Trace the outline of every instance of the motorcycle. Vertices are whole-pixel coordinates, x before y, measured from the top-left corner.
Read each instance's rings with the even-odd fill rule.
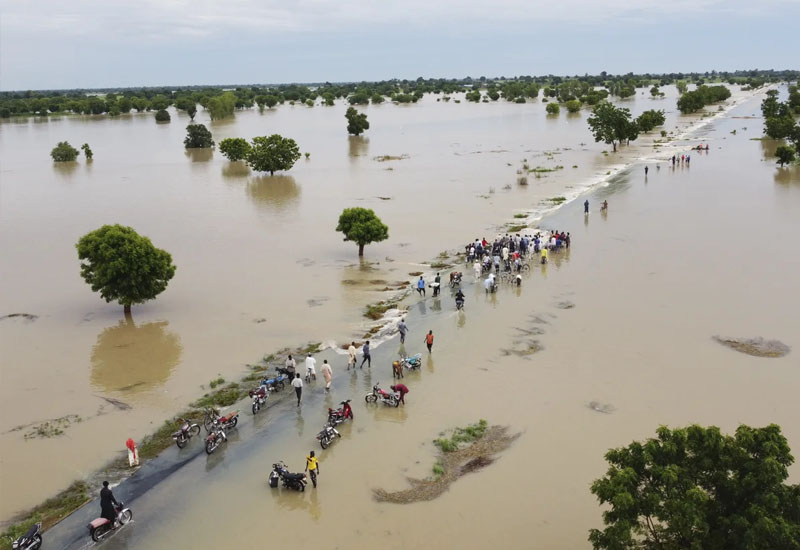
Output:
[[[462,298],[457,298],[455,301],[455,303],[457,310],[461,310],[463,309],[465,300]]]
[[[120,502],[114,507],[116,514],[116,519],[112,522],[105,518],[97,518],[87,525],[91,537],[95,542],[99,542],[110,532],[119,525],[120,527],[131,521],[132,517],[132,511],[124,506],[124,502]]]
[[[326,449],[334,440],[336,437],[341,438],[341,434],[333,427],[330,425],[325,425],[322,430],[318,433],[316,437],[319,441],[322,449]]]
[[[328,425],[333,427],[347,420],[348,418],[353,421],[354,417],[350,403],[350,399],[341,402],[341,407],[335,410],[331,408],[328,409]]]
[[[235,427],[238,423],[239,415],[239,411],[234,411],[224,416],[220,416],[213,408],[207,407],[205,410],[204,425],[208,433],[216,422],[218,424],[225,430],[229,430]]]
[[[418,353],[412,356],[405,356],[401,358],[401,364],[406,368],[412,370],[418,370],[421,366],[421,353]]]
[[[399,398],[393,393],[388,392],[380,388],[378,383],[373,386],[373,391],[365,396],[366,403],[374,403],[380,400],[383,403],[390,406],[399,407]]]
[[[278,481],[281,480],[283,488],[289,488],[298,491],[303,492],[307,483],[306,476],[304,473],[290,473],[283,462],[281,461],[273,464],[273,470],[270,474],[268,480],[269,486],[275,489],[278,485]]]
[[[38,550],[42,546],[41,523],[36,523],[30,527],[30,529],[22,536],[12,543],[12,550]]]
[[[175,441],[178,448],[184,448],[193,436],[199,435],[200,431],[200,426],[195,423],[190,423],[185,417],[180,419],[183,423],[180,429],[172,434],[172,437]]]
[[[212,426],[210,431],[205,440],[205,452],[210,455],[218,448],[220,444],[227,441],[227,436],[221,424],[215,422]]]
[[[462,279],[462,272],[451,272],[449,276],[450,287],[453,288],[460,286]]]
[[[289,379],[288,375],[279,372],[282,369],[278,369],[279,373],[271,378],[265,378],[261,383],[261,385],[266,386],[269,391],[280,391],[284,389],[286,381]]]
[[[269,396],[268,387],[262,383],[262,384],[259,388],[249,391],[249,395],[253,400],[251,408],[254,415],[265,405]]]

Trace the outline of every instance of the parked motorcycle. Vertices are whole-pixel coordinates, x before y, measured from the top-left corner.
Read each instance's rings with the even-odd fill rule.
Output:
[[[272,377],[266,378],[262,380],[261,385],[266,386],[269,391],[279,391],[284,390],[285,384],[288,380],[288,375],[280,373]]]
[[[30,529],[22,536],[12,543],[12,550],[39,550],[42,545],[41,529],[42,525],[41,523],[36,523],[30,527]]]
[[[105,518],[98,518],[89,523],[88,527],[91,538],[97,543],[101,540],[115,527],[124,525],[132,520],[132,511],[124,506],[124,502],[119,502],[114,508],[116,513],[116,519],[112,522]]]
[[[412,356],[405,356],[401,357],[401,363],[403,367],[412,370],[418,370],[421,366],[421,353],[418,353]]]
[[[254,415],[257,414],[260,409],[265,406],[269,395],[267,385],[266,387],[263,383],[259,388],[249,391],[249,395],[253,400],[251,408]]]
[[[239,415],[239,411],[233,411],[224,416],[219,415],[217,411],[212,408],[208,407],[205,409],[204,424],[207,432],[210,432],[214,424],[217,423],[225,430],[229,430],[235,427],[238,423]]]
[[[399,404],[399,398],[393,393],[388,392],[380,388],[378,383],[373,386],[373,391],[365,396],[365,401],[368,403],[373,403],[380,401],[387,405],[397,407]]]
[[[205,440],[205,450],[207,454],[211,454],[218,448],[220,444],[227,441],[227,436],[221,424],[215,422],[212,426],[210,431]]]
[[[333,442],[336,437],[341,438],[341,434],[331,425],[325,425],[322,430],[318,433],[316,437],[319,441],[322,449],[325,449]]]
[[[184,448],[193,436],[199,435],[200,431],[200,426],[195,423],[191,423],[184,418],[181,418],[182,424],[180,429],[172,434],[172,437],[175,441],[178,448]]]
[[[340,402],[341,406],[337,409],[328,408],[328,425],[335,427],[337,425],[349,419],[353,421],[354,417],[350,403],[350,399]]]
[[[281,461],[273,464],[273,471],[269,474],[268,482],[271,488],[276,488],[278,485],[278,480],[281,480],[283,488],[289,488],[298,491],[303,492],[307,483],[306,476],[304,473],[290,473],[283,462]]]

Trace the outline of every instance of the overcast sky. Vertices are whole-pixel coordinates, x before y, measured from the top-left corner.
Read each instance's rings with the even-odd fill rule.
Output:
[[[800,69],[800,0],[208,0],[0,0],[0,90],[237,83],[270,83],[369,80],[394,78],[564,74],[727,70],[753,68]]]

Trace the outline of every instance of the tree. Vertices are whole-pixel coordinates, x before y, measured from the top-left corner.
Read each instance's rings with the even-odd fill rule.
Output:
[[[81,148],[84,152],[85,156],[87,160],[92,160],[93,158],[93,152],[90,147],[88,143],[84,143],[81,147]]]
[[[371,103],[374,104],[380,104],[384,102],[385,98],[380,93],[376,93],[371,96]]]
[[[358,245],[359,253],[359,257],[363,256],[365,245],[375,242],[379,242],[389,238],[388,227],[375,214],[373,210],[359,207],[352,208],[345,208],[340,216],[336,231],[344,233],[344,241],[350,241],[354,242]]]
[[[657,126],[662,126],[665,122],[665,115],[663,110],[649,110],[644,112],[636,119],[636,123],[639,129],[644,132],[649,132]]]
[[[577,99],[567,101],[565,105],[569,113],[576,113],[580,111],[581,107],[581,101]]]
[[[602,141],[613,146],[613,150],[616,151],[616,144],[625,141],[635,140],[638,135],[638,129],[635,123],[631,121],[631,117],[629,109],[625,108],[619,108],[605,101],[598,104],[594,109],[592,114],[587,120],[596,142]]]
[[[285,138],[277,134],[267,136],[253,137],[249,152],[246,159],[251,168],[257,171],[269,171],[271,176],[276,171],[285,170],[289,170],[301,156],[297,143],[292,138]]]
[[[786,439],[775,424],[760,429],[741,425],[733,436],[721,434],[719,428],[695,426],[680,429],[658,428],[656,438],[609,451],[605,456],[610,466],[605,476],[592,484],[591,491],[608,508],[603,514],[605,530],[591,529],[589,537],[594,549],[633,550],[734,549],[751,550],[800,550],[800,485],[787,485],[788,467],[793,461]]]
[[[560,112],[560,107],[557,103],[553,102],[552,103],[548,103],[546,106],[546,110],[547,114],[552,115],[558,115]]]
[[[52,149],[50,154],[55,162],[68,162],[75,161],[80,152],[73,147],[66,141],[62,141],[57,144],[57,146]]]
[[[209,99],[207,110],[209,111],[211,119],[214,120],[221,119],[233,115],[236,105],[237,98],[232,92],[226,92]]]
[[[782,167],[786,164],[794,161],[795,157],[795,153],[794,149],[790,146],[785,145],[781,145],[776,148],[776,152],[777,162]]]
[[[688,89],[688,85],[687,82],[682,80],[679,80],[675,82],[676,87],[680,95],[685,94]]]
[[[176,268],[169,253],[154,246],[148,237],[141,236],[132,228],[116,224],[104,226],[81,237],[76,246],[81,264],[81,275],[86,282],[108,302],[115,301],[124,306],[124,313],[130,314],[131,306],[153,299],[165,289],[175,273]]]
[[[364,113],[359,113],[354,107],[348,107],[345,116],[348,122],[347,127],[348,134],[357,136],[369,128],[369,123],[367,119],[367,115]]]
[[[170,115],[167,110],[162,109],[158,110],[155,114],[155,120],[158,122],[169,122],[171,119]]]
[[[219,142],[219,151],[231,161],[233,162],[246,159],[251,149],[250,144],[243,138],[225,138]]]
[[[195,103],[193,103],[187,107],[186,111],[192,121],[193,121],[194,118],[197,112],[197,108]]]
[[[651,87],[650,92],[652,98],[663,97],[664,93],[660,91],[658,85],[655,85]]]
[[[767,117],[765,121],[764,132],[766,135],[774,139],[783,139],[791,136],[795,125],[794,117],[791,109],[788,103],[778,103],[775,112],[774,116]]]
[[[187,131],[187,135],[184,141],[185,148],[209,148],[214,146],[214,143],[211,132],[202,124],[191,124],[186,127]]]

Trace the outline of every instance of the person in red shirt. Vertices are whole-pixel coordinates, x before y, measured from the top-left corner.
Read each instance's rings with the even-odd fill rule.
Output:
[[[431,329],[427,335],[426,335],[424,340],[427,346],[429,353],[431,353],[434,339],[434,335]]]
[[[408,392],[409,394],[409,389],[403,384],[397,384],[390,386],[391,390],[399,394],[399,402],[405,404],[404,397]]]

